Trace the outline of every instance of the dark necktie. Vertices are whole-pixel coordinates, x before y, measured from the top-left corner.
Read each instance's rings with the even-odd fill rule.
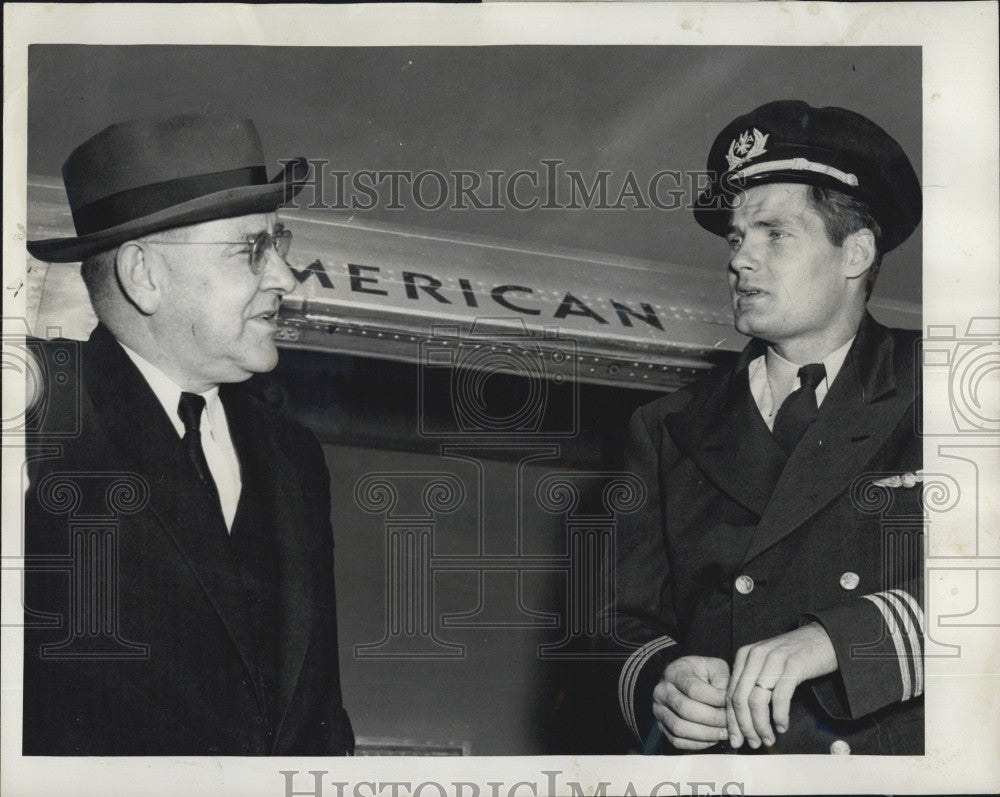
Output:
[[[178,414],[184,426],[185,433],[182,441],[194,466],[201,480],[215,493],[216,489],[202,446],[200,428],[201,417],[206,404],[204,397],[200,395],[182,391],[178,407]]]
[[[774,438],[785,452],[790,455],[810,424],[815,420],[818,410],[816,395],[816,388],[826,375],[825,367],[821,362],[802,366],[798,372],[801,387],[789,394],[782,404],[775,418],[773,429]]]

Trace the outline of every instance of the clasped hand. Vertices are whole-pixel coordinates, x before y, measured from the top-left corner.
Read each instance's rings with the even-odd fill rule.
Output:
[[[728,737],[732,747],[739,748],[746,741],[752,748],[775,743],[776,733],[783,733],[788,729],[791,698],[798,685],[807,680],[834,672],[837,668],[835,651],[826,631],[816,622],[795,630],[740,648],[736,655],[731,672],[726,661],[715,657],[685,656],[670,663],[653,692],[653,713],[661,729],[676,749],[703,750]]]

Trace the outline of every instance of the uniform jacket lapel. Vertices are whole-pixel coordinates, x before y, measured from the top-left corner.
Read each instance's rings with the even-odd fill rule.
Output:
[[[877,454],[914,400],[913,378],[905,372],[896,373],[897,354],[891,333],[866,314],[843,366],[821,406],[819,415],[790,456],[759,523],[744,558],[744,564],[794,531],[838,496],[848,490],[869,461]]]
[[[272,531],[278,562],[278,678],[276,702],[275,744],[279,738],[282,721],[288,710],[302,669],[312,627],[313,561],[305,531],[310,527],[303,498],[301,481],[293,464],[285,453],[280,440],[275,439],[274,424],[261,423],[261,410],[257,401],[246,390],[234,385],[222,385],[220,391],[234,444],[242,461],[254,464],[268,514],[264,520]]]
[[[715,486],[756,515],[763,515],[776,479],[785,461],[784,454],[776,444],[762,448],[757,442],[760,436],[753,433],[753,427],[763,423],[749,393],[748,368],[751,361],[764,352],[764,343],[754,340],[744,350],[735,369],[719,379],[709,378],[702,389],[697,389],[691,400],[679,412],[665,416],[670,437],[682,452],[692,460]]]
[[[224,586],[225,566],[230,555],[226,529],[220,509],[200,482],[171,422],[154,393],[109,331],[99,324],[84,348],[83,376],[96,413],[110,443],[120,454],[123,465],[144,478],[149,486],[149,509],[158,522],[159,530],[168,535],[186,562],[230,634],[245,664],[252,673],[251,638],[240,596]]]

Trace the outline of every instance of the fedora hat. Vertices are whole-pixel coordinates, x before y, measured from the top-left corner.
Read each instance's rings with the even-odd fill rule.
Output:
[[[882,231],[882,251],[889,251],[905,241],[919,224],[922,209],[921,186],[912,166],[901,146],[879,126],[860,114],[838,107],[815,108],[799,100],[783,100],[769,103],[736,118],[719,133],[711,147],[707,164],[711,182],[695,203],[694,216],[701,226],[717,235],[726,236],[730,210],[740,191],[766,183],[798,183],[834,189],[867,203]]]
[[[79,145],[64,163],[62,173],[77,236],[29,241],[26,248],[35,257],[46,262],[75,262],[128,241],[160,230],[222,218],[273,211],[292,198],[302,188],[310,167],[304,157],[291,160],[272,180],[268,180],[261,141],[251,120],[218,116],[184,115],[127,121],[111,125]]]

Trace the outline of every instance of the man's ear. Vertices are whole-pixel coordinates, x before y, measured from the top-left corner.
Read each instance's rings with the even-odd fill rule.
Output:
[[[161,298],[160,288],[157,277],[153,272],[148,250],[140,242],[130,241],[121,245],[118,250],[115,264],[117,278],[124,295],[145,315],[151,315],[158,309]]]
[[[845,254],[844,268],[846,278],[855,279],[863,276],[874,262],[876,254],[876,245],[874,233],[865,227],[846,236],[842,247]]]

